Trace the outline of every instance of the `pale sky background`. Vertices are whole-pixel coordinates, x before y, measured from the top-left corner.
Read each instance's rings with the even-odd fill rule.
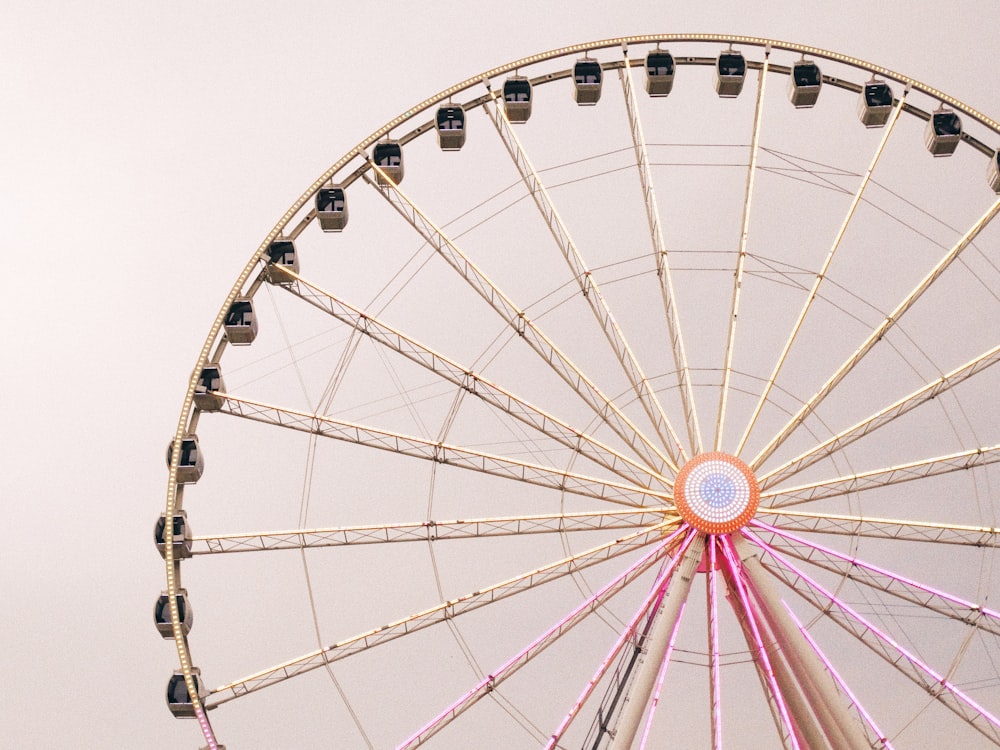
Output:
[[[150,610],[164,582],[163,565],[151,541],[151,528],[165,498],[164,446],[174,429],[189,373],[218,307],[246,259],[293,200],[347,149],[407,107],[459,80],[528,54],[579,42],[630,34],[689,32],[733,33],[785,39],[854,55],[924,81],[995,117],[1000,114],[1000,81],[995,72],[1000,6],[991,0],[950,3],[917,1],[717,3],[481,3],[179,2],[173,3],[6,2],[1,14],[0,87],[2,94],[0,213],[9,229],[4,242],[8,263],[0,306],[6,326],[2,361],[4,436],[2,495],[9,528],[0,565],[0,591],[7,606],[0,630],[0,672],[8,679],[0,719],[2,747],[200,748],[197,725],[171,718],[162,695],[177,654],[154,631]]]

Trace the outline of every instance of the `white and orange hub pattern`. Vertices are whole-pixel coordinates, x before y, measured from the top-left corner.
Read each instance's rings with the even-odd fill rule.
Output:
[[[682,467],[676,478],[674,488],[674,501],[678,512],[685,521],[698,530],[711,534],[721,534],[732,533],[747,524],[754,515],[758,507],[760,492],[757,480],[750,468],[741,460],[728,454],[719,452],[709,452],[694,457]]]

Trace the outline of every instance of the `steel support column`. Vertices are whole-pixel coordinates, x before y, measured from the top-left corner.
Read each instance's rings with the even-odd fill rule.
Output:
[[[785,608],[769,576],[760,564],[755,548],[739,535],[733,535],[732,542],[737,551],[748,582],[757,600],[760,610],[789,669],[780,669],[779,679],[790,679],[793,684],[782,688],[787,694],[800,691],[805,698],[807,717],[800,715],[799,707],[791,705],[796,725],[802,727],[814,718],[821,728],[830,746],[852,750],[870,750],[871,744],[860,721],[850,714],[844,698],[839,692],[831,675],[795,625]]]
[[[622,715],[608,750],[630,750],[650,701],[660,667],[682,607],[687,598],[696,569],[702,557],[705,541],[704,536],[699,535],[687,549],[677,571],[671,577],[667,589],[648,639],[646,648],[633,686],[623,705]]]

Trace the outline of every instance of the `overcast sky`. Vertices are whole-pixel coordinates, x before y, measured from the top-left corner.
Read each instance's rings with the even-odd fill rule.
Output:
[[[173,432],[191,368],[221,301],[246,260],[292,201],[342,153],[408,106],[481,71],[532,53],[574,43],[629,34],[689,32],[735,33],[789,40],[855,55],[926,82],[995,117],[1000,96],[994,61],[1000,6],[990,0],[944,4],[930,1],[713,3],[458,3],[180,2],[172,3],[6,2],[0,61],[3,123],[0,133],[0,213],[6,226],[7,269],[0,302],[4,322],[2,497],[12,519],[0,563],[0,590],[8,607],[0,631],[2,671],[8,682],[0,724],[9,747],[200,747],[196,725],[171,718],[162,695],[177,656],[153,629],[150,610],[165,578],[150,533],[165,498],[164,446]]]

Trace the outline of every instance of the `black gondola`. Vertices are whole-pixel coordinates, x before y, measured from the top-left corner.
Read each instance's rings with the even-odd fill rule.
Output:
[[[170,678],[166,692],[166,698],[169,709],[175,717],[186,718],[191,718],[195,716],[194,707],[182,671],[177,671]],[[201,699],[207,694],[201,684],[200,675],[200,669],[192,666],[191,671],[196,691]]]
[[[373,151],[372,161],[379,167],[384,175],[377,173],[377,180],[380,185],[390,185],[386,178],[394,184],[401,183],[404,173],[403,158],[400,144],[396,141],[386,140],[375,144]]]
[[[182,510],[174,514],[172,525],[172,544],[174,558],[190,558],[192,554],[192,539],[187,520],[186,511]],[[161,513],[154,527],[154,542],[161,557],[165,557],[166,547],[165,543],[166,517],[165,513]]]
[[[788,90],[789,99],[796,108],[806,108],[814,106],[818,98],[822,82],[822,77],[819,67],[812,61],[801,60],[793,64],[789,77]]]
[[[267,267],[266,279],[273,284],[287,284],[292,283],[293,279],[288,272],[299,274],[299,264],[294,244],[292,240],[277,240],[272,242],[268,250],[269,263]]]
[[[181,453],[177,463],[176,483],[181,484],[192,484],[197,482],[202,475],[204,467],[203,457],[199,447],[197,435],[190,435],[181,439]],[[173,440],[167,445],[166,460],[169,469],[173,451]]]
[[[506,115],[509,122],[514,123],[524,123],[529,119],[532,109],[532,85],[526,77],[513,76],[504,81],[503,92],[503,97]]]
[[[224,321],[224,326],[229,342],[235,345],[250,345],[257,335],[258,326],[253,307],[252,300],[248,298],[237,298],[230,306]]]
[[[874,79],[864,84],[858,101],[858,112],[859,118],[864,125],[870,128],[883,127],[890,117],[893,105],[893,93],[887,82]]]
[[[220,410],[225,400],[215,392],[226,391],[219,364],[207,365],[200,371],[195,388],[194,397],[195,404],[200,410],[208,412]]]
[[[157,630],[163,638],[170,639],[174,638],[168,593],[164,591],[159,596],[154,607],[154,620]],[[183,635],[187,635],[190,631],[193,624],[193,612],[187,597],[186,589],[179,589],[176,598],[180,625]]]
[[[316,195],[316,215],[323,232],[339,232],[345,228],[348,220],[348,213],[345,190],[339,185],[321,188]]]
[[[657,49],[648,53],[645,61],[646,77],[646,90],[649,95],[655,97],[663,97],[668,95],[672,89],[675,70],[674,58],[669,51]]]
[[[719,96],[725,98],[733,98],[738,96],[742,90],[745,80],[747,67],[745,59],[742,53],[730,50],[719,54],[717,61],[717,69],[716,90]]]
[[[936,157],[948,156],[954,153],[961,138],[962,132],[962,127],[960,118],[953,110],[947,109],[942,106],[932,113],[925,130],[925,144],[932,155]]]
[[[994,151],[988,165],[987,175],[990,186],[995,193],[1000,193],[1000,151]]]
[[[596,104],[600,100],[603,78],[603,71],[599,62],[585,58],[576,62],[574,66],[574,99],[578,105],[591,106]]]
[[[445,106],[438,109],[435,119],[440,148],[445,151],[458,151],[465,144],[466,136],[466,119],[464,109],[459,106]]]

